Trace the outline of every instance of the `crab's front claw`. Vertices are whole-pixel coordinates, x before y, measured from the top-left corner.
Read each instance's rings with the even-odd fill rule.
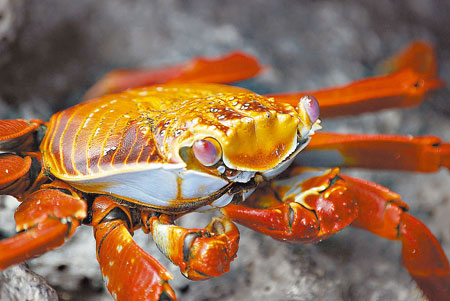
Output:
[[[152,217],[149,223],[151,232],[154,239],[160,250],[175,264],[179,266],[181,271],[184,276],[192,280],[205,280],[210,278],[219,276],[229,271],[230,264],[236,256],[238,248],[239,236],[239,232],[237,228],[230,220],[222,218],[215,218],[203,229],[187,229],[174,225],[170,219],[166,216],[162,215],[160,218]]]
[[[238,250],[239,234],[237,227],[228,219],[218,218],[214,218],[208,225],[205,231],[200,234],[194,233],[188,234],[185,239],[184,254],[185,260],[187,259],[184,271],[181,272],[188,278],[194,280],[203,280],[219,276],[229,271],[229,266],[231,262],[236,256]]]
[[[290,171],[286,179],[272,182],[271,185],[257,191],[247,200],[240,205],[230,204],[222,209],[223,213],[236,222],[278,240],[293,243],[307,243],[320,241],[337,232],[351,223],[357,216],[356,204],[352,202],[345,184],[339,176],[339,168],[322,171],[303,168],[297,168]]]

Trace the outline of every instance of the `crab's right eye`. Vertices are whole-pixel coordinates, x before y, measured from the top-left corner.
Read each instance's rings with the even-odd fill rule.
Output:
[[[195,141],[193,147],[193,151],[196,158],[199,162],[205,166],[211,166],[217,163],[221,159],[222,153],[221,148],[219,144],[215,139],[211,138],[207,138],[201,140]]]
[[[311,123],[315,123],[319,118],[320,113],[319,104],[317,100],[314,96],[310,95],[305,95],[300,99],[300,103],[304,108],[309,118]]]

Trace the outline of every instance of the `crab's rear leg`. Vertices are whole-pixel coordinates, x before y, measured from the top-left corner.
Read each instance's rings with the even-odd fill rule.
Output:
[[[235,51],[216,58],[200,57],[191,60],[187,62],[176,65],[166,67],[149,69],[140,69],[116,70],[107,74],[86,93],[85,98],[91,98],[103,95],[108,93],[117,92],[128,88],[167,83],[183,82],[218,83],[228,83],[246,79],[254,76],[259,73],[262,69],[257,60],[250,55],[242,52]]]
[[[437,78],[437,61],[432,47],[423,42],[414,42],[398,54],[389,60],[386,69],[391,74],[364,79],[342,86],[319,90],[293,93],[272,94],[266,96],[273,97],[277,101],[289,103],[294,106],[298,105],[298,100],[305,95],[309,94],[315,96],[319,102],[322,118],[349,115],[353,115],[365,112],[381,110],[382,109],[400,107],[409,107],[417,105],[421,103],[427,93],[444,85],[443,81]]]
[[[155,242],[160,250],[175,264],[179,266],[183,275],[192,280],[205,280],[210,278],[219,276],[229,271],[230,262],[235,259],[238,248],[239,232],[236,226],[229,219],[223,218],[215,218],[203,229],[186,229],[174,224],[174,221],[168,216],[162,215],[159,217],[144,217],[144,223],[148,225],[148,229],[151,233]]]
[[[386,188],[371,182],[343,175],[342,176],[351,192],[358,203],[359,213],[358,217],[352,225],[364,229],[387,239],[402,241],[402,262],[405,267],[429,300],[448,300],[450,296],[450,269],[448,260],[439,242],[427,227],[420,221],[406,212],[408,208],[399,195],[390,191]]]
[[[14,236],[0,241],[0,269],[4,269],[10,266],[27,260],[40,255],[63,244],[66,239],[72,236],[76,229],[87,214],[87,210],[86,203],[66,184],[56,181],[49,185],[43,185],[41,189],[29,195],[20,205],[15,213],[16,229],[19,233]]]
[[[303,166],[314,166],[329,167],[333,166],[371,168],[375,169],[402,170],[420,172],[434,172],[438,171],[440,167],[450,168],[450,143],[443,143],[440,138],[433,136],[426,136],[420,137],[393,135],[375,134],[370,135],[366,134],[342,134],[319,132],[313,136],[311,141],[307,148],[297,157],[296,164]]]
[[[177,300],[174,292],[168,283],[172,276],[159,262],[147,253],[135,243],[132,237],[132,218],[127,208],[121,206],[106,196],[100,196],[94,201],[93,208],[93,220],[94,234],[97,244],[97,257],[105,283],[112,296],[117,300]]]

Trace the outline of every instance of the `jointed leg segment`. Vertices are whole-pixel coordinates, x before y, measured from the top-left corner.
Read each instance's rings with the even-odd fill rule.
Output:
[[[38,142],[40,133],[39,128],[43,126],[43,122],[40,120],[35,120],[27,121],[20,119],[16,119],[14,120],[0,120],[0,150],[5,151],[37,151],[39,147]]]
[[[254,230],[270,236],[278,240],[295,243],[306,243],[319,241],[324,239],[350,224],[356,217],[358,212],[357,207],[351,198],[343,181],[339,176],[338,169],[323,170],[296,168],[290,171],[286,179],[272,182],[270,185],[258,190],[247,200],[240,205],[230,204],[222,209],[225,215],[237,222]]]
[[[360,212],[359,216],[352,225],[364,229],[382,237],[393,240],[398,240],[402,242],[402,261],[404,266],[409,272],[426,296],[431,300],[447,300],[450,295],[450,269],[448,260],[439,242],[425,225],[417,219],[406,212],[407,206],[400,198],[400,196],[377,184],[343,175],[342,176],[357,202]]]
[[[102,95],[135,87],[168,83],[186,83],[190,82],[205,83],[228,83],[246,79],[254,76],[262,70],[262,68],[256,59],[250,55],[242,52],[231,52],[217,58],[212,58],[200,57],[181,64],[168,67],[148,69],[126,70],[118,70],[110,72],[88,91],[85,96],[86,99],[97,97]]]
[[[266,95],[272,97],[277,101],[288,103],[294,106],[297,105],[299,99],[305,95],[314,95],[319,101],[322,118],[351,115],[391,108],[399,108],[415,106],[421,103],[425,96],[428,92],[443,86],[444,82],[437,78],[437,61],[433,50],[428,44],[421,42],[415,42],[388,61],[385,69],[391,73],[391,74],[374,77],[356,81],[347,85],[314,91],[306,91],[295,93],[282,93]]]
[[[447,257],[437,240],[424,224],[406,212],[408,207],[401,199],[399,195],[377,184],[338,174],[338,170],[317,170],[297,168],[290,171],[287,179],[274,181],[260,193],[251,196],[249,200],[239,205],[232,204],[223,208],[223,212],[234,221],[279,240],[290,242],[308,242],[319,241],[335,233],[349,224],[364,229],[384,238],[402,242],[402,258],[403,264],[425,294],[431,300],[446,300],[450,294],[450,269]]]
[[[0,241],[0,269],[4,269],[10,266],[27,260],[40,255],[50,250],[62,245],[67,238],[71,237],[81,222],[86,216],[86,203],[73,192],[68,185],[60,182],[55,182],[50,185],[43,185],[41,189],[28,196],[20,205],[15,214],[16,224],[16,229],[19,233],[14,236]]]
[[[97,257],[105,283],[112,296],[117,300],[176,300],[175,294],[168,282],[173,276],[155,259],[147,253],[134,242],[131,232],[132,222],[131,217],[127,209],[105,196],[101,196],[94,201],[93,208],[93,220],[94,234],[97,244]]]
[[[442,143],[440,138],[433,136],[427,136],[419,137],[392,135],[374,134],[370,135],[364,134],[339,134],[322,132],[318,132],[312,138],[311,142],[296,160],[296,164],[303,165],[328,167],[326,166],[356,167],[393,170],[403,170],[419,172],[436,172],[442,167],[450,168],[450,143]]]
[[[95,238],[97,242],[97,256],[106,285],[111,294],[119,300],[147,299],[152,300],[176,300],[175,294],[168,283],[172,276],[161,264],[138,246],[132,239],[133,220],[128,208],[121,205],[106,196],[100,196],[93,203],[93,224]],[[222,218],[216,218],[204,229],[187,229],[174,225],[172,218],[163,214],[158,216],[145,212],[141,212],[141,225],[146,233],[151,232],[154,240],[161,251],[175,264],[179,266],[182,273],[191,280],[202,280],[221,275],[229,270],[230,262],[235,258],[238,247],[239,233],[236,226],[229,220]]]
[[[203,229],[187,229],[177,226],[171,218],[162,214],[159,218],[155,216],[145,219],[154,240],[160,250],[175,264],[179,266],[183,275],[192,280],[203,280],[219,276],[229,271],[229,266],[235,257],[238,249],[239,236],[239,232],[236,226],[229,220],[225,218],[215,218]]]

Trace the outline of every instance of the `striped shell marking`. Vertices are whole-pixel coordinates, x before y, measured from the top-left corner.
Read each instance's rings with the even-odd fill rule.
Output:
[[[158,207],[168,207],[179,206],[179,202],[195,202],[196,198],[207,197],[225,186],[229,183],[210,167],[199,171],[189,170],[179,154],[181,147],[191,147],[194,141],[209,137],[216,139],[222,148],[224,163],[230,168],[238,170],[263,171],[275,167],[295,149],[297,141],[297,128],[301,120],[293,107],[283,104],[279,104],[245,89],[221,85],[205,84],[179,84],[139,88],[90,100],[53,115],[47,126],[48,130],[41,145],[46,169],[56,177],[69,182],[80,190],[91,192],[109,193],[125,199]]]

